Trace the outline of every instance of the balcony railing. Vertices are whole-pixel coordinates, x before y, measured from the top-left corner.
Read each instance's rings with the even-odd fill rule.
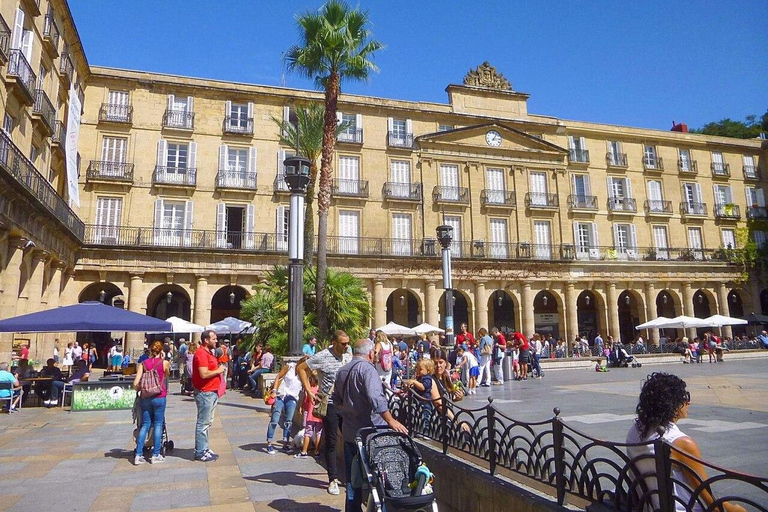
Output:
[[[49,14],[45,16],[43,38],[44,42],[54,54],[58,56],[58,49],[60,34],[59,29],[52,15]]]
[[[624,168],[628,167],[627,158],[626,153],[618,153],[606,152],[606,164],[608,167],[619,168]]]
[[[36,91],[36,98],[33,109],[33,114],[41,120],[46,128],[48,133],[53,133],[54,126],[55,122],[56,112],[54,107],[47,95],[41,88]]]
[[[716,204],[714,213],[716,218],[736,220],[740,219],[740,210],[739,206],[734,204],[729,203],[727,204]]]
[[[192,130],[194,126],[194,113],[183,110],[165,110],[163,117],[163,127],[182,130]]]
[[[713,176],[718,177],[726,177],[730,176],[730,167],[728,163],[712,162],[711,164],[711,168]]]
[[[233,116],[226,116],[223,125],[223,131],[225,134],[244,135],[253,135],[254,131],[254,123],[252,117],[244,118]]]
[[[257,172],[251,172],[232,170],[219,170],[216,176],[216,187],[221,189],[244,190],[256,190],[257,186]]]
[[[569,152],[569,163],[578,163],[585,164],[590,162],[589,154],[589,150],[579,149],[571,149]]]
[[[102,103],[99,112],[99,122],[118,123],[123,123],[128,124],[132,123],[132,113],[133,109],[132,105],[106,103]]]
[[[672,203],[673,202],[665,200],[644,200],[644,208],[647,213],[652,214],[673,214]]]
[[[514,191],[490,189],[485,189],[481,191],[481,204],[487,206],[510,207],[516,207],[516,200]]]
[[[56,120],[54,126],[54,130],[51,139],[52,144],[57,144],[63,147],[66,139],[66,125],[60,120]]]
[[[567,199],[568,208],[572,210],[598,210],[597,196],[589,195],[569,195]]]
[[[65,82],[65,85],[69,86],[72,82],[74,75],[74,65],[68,50],[65,49],[62,53],[60,60],[59,72],[60,71],[62,80]]]
[[[768,209],[765,207],[755,206],[751,206],[747,208],[747,218],[752,219],[763,219],[768,218]]]
[[[755,166],[743,166],[743,174],[745,179],[756,180],[761,179],[761,174],[759,168]]]
[[[35,99],[35,89],[37,77],[23,53],[18,49],[14,49],[10,51],[7,73],[8,77],[14,77],[28,104],[33,104]]]
[[[288,192],[289,188],[285,180],[285,177],[283,173],[278,173],[274,181],[273,186],[275,192]]]
[[[190,168],[166,166],[155,166],[152,178],[153,185],[172,185],[188,187],[194,187],[196,184],[196,168]]]
[[[33,164],[11,140],[9,135],[5,131],[0,131],[0,168],[8,178],[17,183],[28,193],[30,199],[43,207],[73,235],[82,242],[86,228],[83,223],[51,185],[35,168]]]
[[[608,210],[612,212],[637,212],[636,199],[632,198],[620,197],[609,197],[607,203]]]
[[[363,132],[362,128],[359,128],[342,131],[337,136],[337,141],[340,142],[359,144],[363,144]]]
[[[448,203],[469,204],[469,193],[467,188],[463,187],[435,186],[433,190],[433,202]]]
[[[369,186],[367,180],[334,179],[332,185],[332,196],[366,197],[369,195]]]
[[[557,194],[543,193],[530,192],[525,194],[525,206],[528,208],[555,208],[559,206],[559,202]]]
[[[697,174],[698,170],[697,161],[693,160],[688,160],[678,159],[678,169],[680,173],[689,174]]]
[[[10,29],[3,18],[0,16],[0,64],[4,64],[8,61],[9,57],[9,50],[11,35]]]
[[[134,163],[107,161],[90,161],[86,174],[87,181],[112,181],[132,183],[133,179]]]
[[[685,201],[680,203],[680,210],[681,214],[688,216],[707,216],[707,208],[706,203],[689,201]]]
[[[420,201],[422,198],[422,188],[421,184],[417,183],[386,182],[383,187],[382,194],[385,199],[394,200]]]
[[[388,132],[388,136],[387,139],[389,147],[400,148],[413,148],[413,134],[409,133],[402,135],[400,134],[396,134],[392,132]]]
[[[643,165],[645,170],[654,171],[661,171],[664,169],[663,160],[662,158],[657,156],[653,157],[643,156]]]

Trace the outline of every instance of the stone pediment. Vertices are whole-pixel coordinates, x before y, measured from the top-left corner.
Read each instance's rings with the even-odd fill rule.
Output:
[[[508,153],[542,153],[563,156],[567,154],[568,150],[522,131],[499,123],[487,123],[422,135],[415,139],[424,150],[430,147],[451,147],[456,150],[467,152],[477,151],[485,153],[491,152]],[[487,137],[489,132],[497,132],[501,137],[500,143],[495,146],[488,143]]]

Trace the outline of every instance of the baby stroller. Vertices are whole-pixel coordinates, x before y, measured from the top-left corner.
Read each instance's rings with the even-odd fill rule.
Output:
[[[608,358],[609,366],[620,368],[625,368],[631,366],[633,368],[638,368],[643,365],[632,355],[628,354],[626,350],[620,346],[611,350]]]
[[[438,512],[436,500],[430,484],[431,474],[423,464],[421,454],[412,439],[407,435],[391,430],[386,427],[361,428],[356,437],[356,441],[361,468],[369,489],[366,512]]]
[[[137,425],[133,432],[133,437],[134,443],[138,443],[138,437],[141,426],[141,413],[139,392],[137,392],[136,400],[134,402],[132,413],[133,422]],[[165,456],[166,451],[171,452],[174,448],[174,442],[168,438],[168,436],[165,422],[164,421],[162,432],[162,445],[160,451],[161,455]],[[152,434],[153,424],[151,426],[145,441],[144,449],[145,455],[152,451],[153,447],[153,438]]]

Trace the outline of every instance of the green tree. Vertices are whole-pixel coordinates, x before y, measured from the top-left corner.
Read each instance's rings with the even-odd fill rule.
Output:
[[[253,295],[241,304],[241,318],[258,326],[258,330],[245,344],[249,350],[255,343],[269,344],[276,354],[285,354],[288,348],[288,268],[283,266],[276,266],[267,274],[266,278],[257,285]],[[329,269],[326,278],[326,292],[324,296],[331,330],[341,329],[347,332],[352,340],[365,336],[371,313],[368,294],[361,280],[350,274]],[[314,289],[316,284],[316,271],[311,267],[306,267],[304,275],[304,338],[318,334],[315,311],[316,309]]]
[[[315,188],[318,169],[318,162],[321,156],[322,150],[324,118],[324,110],[322,104],[316,103],[310,103],[305,106],[296,109],[297,124],[292,124],[286,119],[280,119],[273,116],[272,120],[278,125],[280,142],[291,147],[310,160],[310,179],[306,199],[304,239],[304,259],[305,265],[311,265],[314,249],[314,207]],[[341,123],[336,128],[336,135],[346,128],[346,123]]]
[[[294,46],[287,51],[286,60],[289,69],[315,80],[318,87],[324,89],[324,119],[321,162],[318,193],[318,248],[317,272],[320,277],[316,283],[318,327],[322,338],[327,338],[330,328],[328,313],[324,310],[325,302],[322,298],[325,292],[327,261],[327,224],[331,197],[332,167],[335,138],[337,105],[341,82],[345,80],[367,80],[371,72],[376,72],[377,68],[371,60],[375,52],[383,48],[381,43],[372,39],[367,11],[352,9],[341,0],[329,0],[318,13],[307,12],[296,17],[301,39],[301,45]]]
[[[745,118],[745,121],[737,121],[727,118],[721,120],[717,122],[711,122],[698,129],[691,130],[691,132],[704,134],[744,139],[755,138],[759,136],[761,132],[768,132],[768,110],[758,121],[756,115],[750,115]]]

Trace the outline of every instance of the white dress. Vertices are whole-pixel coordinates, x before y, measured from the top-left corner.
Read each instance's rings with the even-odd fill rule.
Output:
[[[73,348],[69,347],[65,349],[65,353],[63,361],[63,366],[72,366],[73,364]]]

